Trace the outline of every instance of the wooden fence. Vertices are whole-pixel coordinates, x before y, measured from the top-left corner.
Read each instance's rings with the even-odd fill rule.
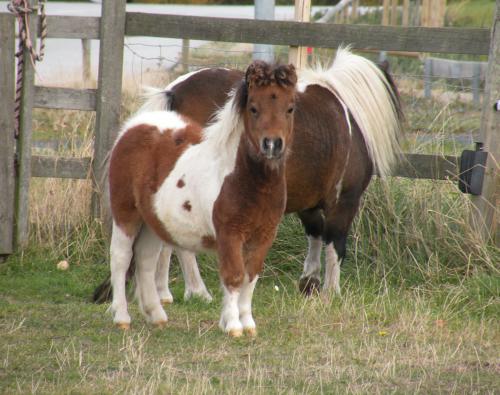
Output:
[[[461,61],[439,58],[427,57],[424,61],[424,94],[426,98],[431,98],[432,80],[433,77],[442,78],[467,79],[471,80],[471,86],[474,104],[478,106],[480,105],[480,83],[485,80],[488,63],[484,62],[466,61]]]
[[[0,255],[12,253],[15,248],[26,244],[28,235],[28,204],[29,182],[31,177],[54,177],[84,179],[92,178],[95,189],[91,210],[96,218],[102,215],[99,198],[104,161],[119,127],[122,79],[123,50],[124,36],[148,36],[215,41],[335,48],[342,44],[351,43],[354,48],[393,51],[489,55],[489,62],[481,128],[481,140],[489,154],[482,196],[473,199],[479,213],[477,227],[485,236],[494,232],[496,221],[493,217],[498,191],[496,165],[500,160],[498,135],[500,122],[500,113],[493,111],[493,103],[500,98],[500,27],[499,18],[500,0],[497,0],[497,14],[492,31],[486,29],[436,28],[305,23],[301,22],[252,20],[138,13],[125,12],[126,0],[103,1],[101,17],[47,16],[48,38],[100,39],[98,89],[68,89],[35,86],[33,69],[25,53],[23,101],[20,137],[16,142],[13,135],[14,125],[13,99],[14,95],[14,56],[15,26],[14,17],[7,13],[0,13],[0,142],[0,188],[2,195],[0,202]],[[31,155],[32,108],[51,108],[96,111],[95,141],[93,158],[60,158]],[[457,178],[458,157],[407,154],[406,159],[394,172],[394,176],[403,177],[437,179]],[[31,18],[32,32],[36,32],[37,18]]]

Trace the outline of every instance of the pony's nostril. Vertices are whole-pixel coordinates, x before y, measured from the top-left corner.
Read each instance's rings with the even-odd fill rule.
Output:
[[[280,153],[283,147],[283,142],[282,138],[276,138],[274,142],[274,149],[275,153]]]
[[[263,149],[266,150],[268,149],[270,141],[271,140],[267,138],[263,138],[262,145]]]

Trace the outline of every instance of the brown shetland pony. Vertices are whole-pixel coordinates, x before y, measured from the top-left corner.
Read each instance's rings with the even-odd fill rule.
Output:
[[[286,204],[285,159],[292,133],[297,79],[293,66],[271,66],[263,62],[254,62],[249,68],[230,99],[218,113],[215,122],[203,130],[190,116],[172,111],[143,112],[133,117],[126,123],[113,148],[109,166],[109,182],[113,228],[111,244],[111,281],[113,289],[113,301],[111,307],[115,323],[120,327],[128,329],[130,322],[125,294],[126,274],[133,255],[135,259],[136,292],[142,312],[151,323],[162,326],[167,322],[167,316],[161,305],[161,296],[155,284],[160,252],[164,243],[193,251],[216,250],[220,265],[220,276],[224,291],[223,309],[220,321],[221,329],[233,336],[241,336],[244,331],[252,335],[256,333],[251,307],[252,294],[267,252],[273,241]]]
[[[322,247],[326,246],[324,290],[340,292],[340,264],[345,255],[347,234],[358,208],[361,197],[374,172],[382,176],[387,175],[399,152],[397,140],[402,114],[397,90],[387,70],[387,64],[379,68],[370,61],[340,48],[330,69],[303,70],[299,75],[298,90],[294,124],[294,135],[287,161],[286,176],[288,195],[286,213],[296,212],[303,223],[308,240],[309,246],[298,288],[307,295],[320,288],[321,257]],[[148,109],[170,109],[191,117],[201,124],[209,123],[217,109],[243,77],[242,71],[216,68],[200,70],[178,78],[165,89],[153,92],[143,108]],[[195,295],[211,299],[199,274],[194,253],[176,250],[186,282],[185,298]],[[171,249],[165,247],[161,265],[162,271],[157,279],[159,284],[168,284],[168,268]],[[95,299],[105,296],[105,284],[96,290]],[[168,302],[172,301],[167,285],[163,285],[169,297]]]

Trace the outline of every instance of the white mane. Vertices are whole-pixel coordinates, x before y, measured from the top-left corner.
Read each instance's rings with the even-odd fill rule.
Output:
[[[222,152],[226,150],[234,148],[234,155],[236,151],[242,132],[243,134],[244,126],[241,115],[237,110],[235,106],[235,97],[236,91],[235,89],[230,92],[229,97],[224,106],[218,110],[214,117],[214,121],[203,130],[203,140],[215,148],[219,148]]]
[[[319,65],[313,70],[307,69],[302,71],[299,77],[299,91],[304,91],[308,85],[317,84],[330,90],[340,101],[342,105],[346,105],[361,130],[370,156],[379,175],[383,176],[388,175],[400,152],[397,137],[400,131],[400,124],[397,110],[394,104],[396,100],[393,92],[383,72],[371,61],[363,57],[354,54],[347,48],[339,48],[331,68],[326,69]]]

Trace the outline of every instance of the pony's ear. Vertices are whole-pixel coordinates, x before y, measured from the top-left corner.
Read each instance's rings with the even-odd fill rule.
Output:
[[[294,87],[297,82],[297,76],[295,67],[292,63],[288,65],[281,65],[276,67],[275,72],[275,78],[277,83],[282,86]]]
[[[265,62],[258,60],[250,64],[246,71],[245,78],[246,85],[249,87],[256,86],[264,86],[272,84],[276,84],[283,87],[294,87],[297,81],[297,77],[294,65],[282,65],[272,66]]]
[[[388,73],[390,72],[390,63],[386,60],[381,61],[383,62],[378,63],[378,66],[383,72]]]
[[[269,65],[265,62],[260,60],[256,60],[251,63],[247,69],[245,76],[245,80],[248,87],[255,85],[259,86],[266,83],[268,79],[268,73]]]

